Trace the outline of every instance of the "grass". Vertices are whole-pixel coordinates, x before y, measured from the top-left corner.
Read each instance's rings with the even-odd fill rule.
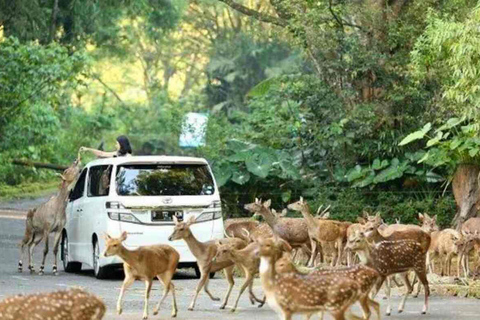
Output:
[[[5,185],[0,184],[0,201],[4,201],[13,199],[32,198],[38,197],[49,193],[57,189],[59,184],[58,178],[57,180],[36,182],[24,183],[15,186]]]

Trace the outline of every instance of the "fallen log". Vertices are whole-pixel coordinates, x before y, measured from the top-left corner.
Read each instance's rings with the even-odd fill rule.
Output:
[[[63,171],[69,167],[67,166],[59,165],[55,164],[47,163],[36,162],[27,160],[12,160],[12,163],[16,165],[25,166],[32,166],[36,168],[42,168],[60,171]]]

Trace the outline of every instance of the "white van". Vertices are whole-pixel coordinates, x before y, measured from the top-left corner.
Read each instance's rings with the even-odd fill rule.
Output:
[[[168,242],[168,237],[172,233],[174,225],[172,218],[174,214],[179,220],[187,219],[192,215],[196,217],[196,223],[190,229],[201,242],[210,240],[223,238],[224,232],[219,191],[210,168],[206,160],[201,158],[166,156],[133,156],[102,159],[92,161],[85,166],[69,196],[66,212],[67,222],[63,232],[61,256],[65,272],[78,272],[84,263],[93,268],[96,277],[100,279],[108,275],[110,267],[121,264],[122,260],[117,257],[106,257],[102,255],[105,246],[103,237],[105,233],[117,238],[124,230],[128,233],[128,238],[124,243],[127,248],[134,249],[140,246],[162,243],[172,245],[180,254],[180,267],[196,267],[196,260],[183,241]]]

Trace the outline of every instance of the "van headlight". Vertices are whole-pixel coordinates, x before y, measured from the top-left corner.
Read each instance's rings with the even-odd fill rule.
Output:
[[[195,222],[202,222],[206,221],[213,220],[214,216],[214,213],[212,212],[207,212],[203,213],[195,219]]]
[[[109,218],[113,220],[125,222],[136,223],[141,223],[136,217],[129,213],[113,212],[108,212]]]
[[[212,202],[209,206],[208,208],[221,208],[221,201],[219,200],[214,200],[216,201],[212,201]]]

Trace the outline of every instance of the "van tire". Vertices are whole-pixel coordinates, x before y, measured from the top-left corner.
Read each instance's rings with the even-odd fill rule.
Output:
[[[82,263],[78,262],[72,262],[68,261],[69,257],[68,252],[68,238],[66,232],[64,232],[62,237],[61,248],[61,259],[63,263],[64,271],[68,273],[75,273],[80,272],[82,267]]]
[[[93,251],[92,249],[93,255],[93,264],[94,274],[97,279],[107,279],[110,273],[110,268],[106,267],[108,266],[100,267],[98,265],[99,261],[98,260],[100,255],[100,251],[99,247],[98,240],[95,238],[93,242]]]

